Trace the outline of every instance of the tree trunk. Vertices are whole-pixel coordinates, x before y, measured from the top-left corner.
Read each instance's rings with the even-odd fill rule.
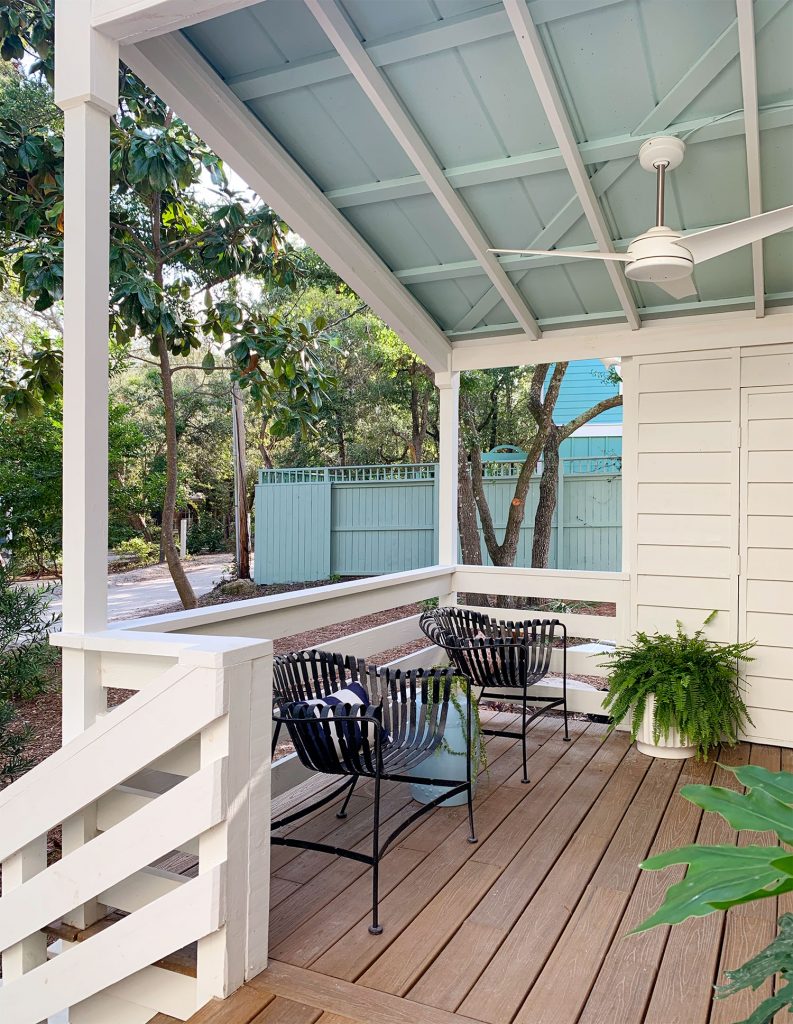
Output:
[[[558,498],[559,441],[558,428],[554,427],[547,438],[543,451],[543,469],[540,482],[538,506],[535,514],[532,553],[532,568],[547,568],[551,542],[553,518]]]
[[[478,528],[475,500],[471,480],[467,456],[462,437],[460,437],[458,448],[458,523],[460,538],[462,560],[464,564],[482,565],[481,545]]]
[[[244,407],[239,386],[235,383],[232,387],[232,414],[234,418],[234,446],[236,502],[235,500],[236,518],[235,528],[237,541],[237,579],[250,580],[250,540],[248,526],[248,508],[246,484],[247,472],[246,443],[246,434],[244,418]]]
[[[158,330],[157,343],[163,392],[166,445],[166,486],[162,514],[161,537],[161,549],[163,553],[181,601],[185,608],[196,608],[197,599],[181,562],[174,538],[175,515],[178,479],[176,417],[171,369],[168,351],[162,332]]]

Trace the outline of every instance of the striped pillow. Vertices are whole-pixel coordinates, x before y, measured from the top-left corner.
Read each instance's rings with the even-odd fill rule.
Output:
[[[289,714],[298,718],[306,718],[312,715],[318,719],[322,718],[322,708],[348,708],[354,712],[360,708],[361,712],[369,705],[369,697],[364,687],[359,683],[351,681],[342,688],[327,695],[323,698],[315,698],[294,703],[290,706]],[[361,727],[357,722],[344,721],[331,726],[330,730],[331,738],[336,755],[342,760],[342,752],[338,737],[342,735],[348,748],[353,751],[360,750],[362,743]],[[314,741],[324,748],[327,744],[324,728],[312,730]],[[375,708],[375,716],[382,720],[382,708]],[[389,736],[383,735],[383,742],[389,742]],[[328,720],[332,722],[334,713],[328,716]],[[370,736],[370,743],[374,739]]]

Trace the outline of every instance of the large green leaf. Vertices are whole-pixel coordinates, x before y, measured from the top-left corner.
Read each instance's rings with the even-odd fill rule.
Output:
[[[793,775],[789,772],[772,772],[762,767],[754,765],[747,765],[735,767],[725,765],[721,765],[721,767],[732,772],[741,784],[752,790],[760,790],[788,805],[793,807]]]
[[[715,911],[752,900],[769,897],[793,890],[793,862],[788,851],[779,846],[704,846],[692,845],[651,857],[640,865],[646,870],[659,870],[673,865],[688,864],[689,868],[685,879],[669,888],[661,908],[634,930],[643,931],[660,924],[677,924],[689,917],[704,916]]]
[[[721,787],[697,785],[683,786],[680,792],[686,799],[708,811],[719,813],[735,830],[772,831],[784,842],[793,843],[793,808],[770,794],[760,786],[745,793]]]

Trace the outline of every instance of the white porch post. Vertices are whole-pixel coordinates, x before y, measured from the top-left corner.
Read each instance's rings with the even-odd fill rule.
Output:
[[[56,103],[64,112],[64,428],[63,455],[63,630],[72,633],[84,633],[104,628],[107,614],[108,446],[109,159],[110,120],[118,106],[118,45],[91,29],[91,0],[56,0]],[[63,741],[71,739],[92,724],[107,704],[99,673],[98,655],[73,649],[63,649]],[[64,823],[64,853],[82,844],[96,832],[91,809]],[[73,918],[77,926],[87,925],[99,912],[88,906]]]
[[[439,390],[439,466],[438,497],[438,560],[441,565],[453,565],[458,563],[458,449],[459,427],[459,392],[460,372],[437,372],[434,379]],[[456,603],[456,594],[452,593],[439,597],[441,605]]]

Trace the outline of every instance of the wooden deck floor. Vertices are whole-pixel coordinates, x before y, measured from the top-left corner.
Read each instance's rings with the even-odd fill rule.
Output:
[[[667,884],[681,874],[640,872],[637,865],[646,855],[691,842],[734,842],[736,837],[719,817],[703,814],[677,794],[687,782],[734,784],[731,774],[710,763],[652,760],[638,753],[623,733],[606,736],[603,725],[573,722],[571,743],[562,742],[559,718],[540,719],[530,731],[530,785],[521,785],[519,744],[501,737],[489,740],[489,773],[480,776],[476,805],[477,845],[466,842],[465,808],[439,809],[420,821],[384,859],[381,870],[381,937],[368,934],[369,874],[365,865],[282,847],[273,848],[270,968],[227,1001],[203,1008],[192,1024],[478,1024],[729,1024],[746,1016],[765,993],[743,995],[713,1004],[712,986],[725,967],[736,966],[773,939],[777,914],[792,907],[771,900],[636,936],[626,934],[658,905]],[[365,791],[352,797],[349,819],[339,823],[331,806],[301,826],[302,835],[368,848],[371,822],[370,798]],[[775,770],[793,768],[793,751],[747,744],[721,754],[723,763],[753,762]],[[406,787],[393,785],[384,797],[384,813],[392,827],[413,810]],[[497,715],[503,728],[514,716]]]

